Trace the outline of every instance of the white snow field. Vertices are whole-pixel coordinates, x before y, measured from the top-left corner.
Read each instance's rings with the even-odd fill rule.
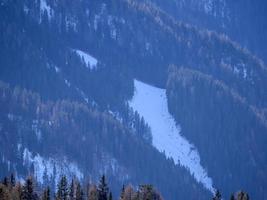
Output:
[[[155,147],[161,152],[165,152],[166,156],[173,159],[175,163],[187,168],[197,181],[203,184],[205,188],[206,188],[212,192],[214,191],[212,184],[212,180],[207,174],[206,170],[201,166],[200,161],[200,156],[198,152],[194,146],[182,136],[180,134],[180,127],[176,125],[175,121],[171,115],[168,111],[167,99],[166,94],[166,90],[154,87],[139,81],[135,80],[134,82],[135,88],[135,93],[133,99],[129,102],[131,107],[141,115],[145,120],[151,128],[152,135],[153,139],[152,142]]]
[[[77,54],[77,56],[78,54],[83,61],[84,59],[84,61],[88,68],[90,68],[92,71],[92,69],[96,69],[98,61],[97,59],[85,52],[80,50],[74,50]]]

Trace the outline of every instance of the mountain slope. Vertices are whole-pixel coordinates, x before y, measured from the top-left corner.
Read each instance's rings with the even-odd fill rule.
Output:
[[[201,166],[200,161],[200,157],[198,152],[196,148],[188,141],[184,137],[180,135],[180,127],[175,122],[171,115],[169,114],[168,109],[167,99],[165,90],[151,86],[135,80],[135,94],[133,98],[130,103],[130,106],[144,117],[151,129],[153,141],[153,145],[161,152],[165,153],[167,157],[172,158],[176,164],[186,167],[195,178],[199,182],[203,184],[205,188],[206,188],[212,192],[215,192],[212,184],[212,179],[208,175],[206,170]]]
[[[196,198],[204,199],[209,195],[202,187],[195,182],[185,169],[174,165],[172,161],[166,160],[165,156],[139,138],[132,132],[121,125],[114,117],[107,113],[102,113],[83,104],[68,101],[48,102],[43,102],[38,95],[18,88],[12,89],[7,85],[1,82],[0,92],[1,128],[1,177],[10,172],[15,171],[18,176],[29,173],[33,170],[40,184],[56,184],[59,177],[63,172],[70,177],[75,176],[83,181],[92,180],[96,181],[104,172],[109,178],[110,184],[116,195],[118,195],[122,184],[131,183],[135,185],[141,182],[145,183],[149,182],[162,189],[162,194],[169,199],[188,197],[188,192],[191,191],[189,198],[193,199]],[[147,165],[148,160],[153,168]],[[179,194],[175,191],[180,188]],[[168,174],[162,173],[158,173],[168,171]]]
[[[265,194],[264,183],[261,177],[266,177],[266,154],[262,144],[265,140],[264,136],[267,100],[267,68],[262,61],[227,36],[211,31],[205,30],[206,26],[202,26],[186,20],[177,21],[170,12],[147,1],[122,0],[114,1],[101,0],[77,1],[36,0],[10,1],[2,0],[0,8],[0,72],[0,79],[10,84],[12,89],[17,86],[40,95],[40,100],[33,102],[33,110],[20,112],[19,122],[9,122],[17,116],[7,111],[3,112],[4,123],[11,123],[9,131],[3,132],[2,144],[10,140],[7,133],[20,133],[28,141],[18,156],[11,160],[4,159],[5,172],[10,171],[10,166],[21,166],[23,174],[33,171],[32,164],[38,169],[41,162],[46,166],[55,165],[66,156],[71,155],[70,163],[78,165],[77,172],[87,170],[87,164],[91,167],[84,176],[94,177],[104,172],[108,171],[114,186],[124,182],[124,178],[135,184],[139,182],[153,182],[162,191],[167,199],[172,199],[190,194],[189,199],[204,198],[208,196],[207,191],[191,177],[189,171],[175,165],[156,150],[152,145],[157,132],[151,123],[150,117],[142,117],[142,111],[135,113],[128,103],[134,96],[134,80],[137,79],[147,84],[162,88],[158,90],[163,95],[166,88],[168,103],[161,97],[160,109],[165,109],[165,113],[173,115],[174,120],[167,124],[173,126],[175,122],[181,126],[181,134],[198,150],[201,161],[197,166],[204,166],[216,187],[222,188],[223,192],[227,193],[236,189],[231,187],[243,186],[247,180],[243,178],[239,179],[235,162],[240,162],[244,167],[242,173],[252,170],[248,183],[254,198]],[[206,91],[205,96],[185,93],[195,89],[182,79],[187,73],[179,74],[178,80],[172,79],[173,71],[168,69],[170,64],[175,64],[182,72],[185,66],[193,74],[202,74],[190,79],[193,85],[200,85],[197,91]],[[42,132],[49,133],[44,137],[40,136],[35,113],[39,103],[44,104],[45,121],[55,117],[60,119],[57,126],[50,130],[48,121],[42,126]],[[46,154],[57,151],[52,144],[60,143],[61,137],[57,137],[58,132],[72,149],[67,148],[60,144],[58,159]],[[204,111],[198,108],[196,100],[200,99],[203,107],[210,108],[208,103],[216,102],[217,106],[213,106],[214,112],[210,111],[209,116],[203,115]],[[85,146],[82,135],[87,133],[99,135],[98,140],[93,140]],[[220,158],[213,164],[216,148],[210,139],[211,134],[218,143]],[[5,155],[16,152],[20,145],[19,141],[15,141],[11,149],[5,146]],[[223,148],[229,148],[227,152],[235,151],[240,159],[228,158]],[[84,148],[91,145],[89,158],[78,149],[84,144]],[[227,125],[230,111],[235,111],[232,118],[236,125]],[[241,152],[236,151],[235,142],[240,136]],[[222,162],[235,164],[223,169],[217,165]],[[255,131],[260,133],[251,145],[247,140],[253,138]],[[23,107],[29,104],[22,101],[13,109]],[[203,5],[210,1],[198,1],[202,12]],[[169,139],[168,135],[177,131],[162,134],[163,139]],[[37,146],[40,142],[49,146],[47,153],[45,147]],[[125,155],[130,152],[134,159],[130,161]],[[246,159],[253,160],[255,155],[259,156],[255,161],[246,163]],[[183,2],[188,7],[197,1]],[[254,178],[259,181],[252,186],[250,181]],[[225,102],[218,100],[217,89],[222,98]],[[222,83],[223,87],[218,87],[212,82]],[[149,163],[156,167],[151,173]],[[210,85],[216,87],[209,93]],[[224,106],[229,113],[221,111]],[[243,156],[251,153],[252,151],[254,156]],[[212,84],[206,84],[210,78]],[[67,170],[71,176],[73,170]],[[224,135],[231,131],[231,136]],[[12,109],[14,104],[6,107]],[[186,87],[181,89],[183,82]],[[169,125],[166,130],[172,130]],[[120,152],[126,147],[126,152]],[[192,100],[191,104],[186,99]],[[26,168],[23,163],[28,163]]]
[[[256,2],[248,0],[239,0],[235,1],[225,0],[216,1],[204,0],[191,0],[187,1],[179,0],[173,0],[166,2],[158,0],[149,0],[157,5],[163,10],[178,20],[184,21],[190,24],[203,28],[216,31],[228,35],[232,39],[248,49],[258,56],[266,62],[267,52],[264,44],[266,44],[266,38],[265,36],[267,32],[266,20],[266,12],[267,6],[266,1],[261,0]]]
[[[176,120],[182,127],[182,133],[191,141],[195,144],[199,151],[202,159],[203,164],[209,171],[210,176],[214,179],[214,184],[220,187],[229,195],[233,189],[238,190],[242,188],[250,192],[253,197],[257,199],[263,199],[266,192],[264,186],[266,183],[266,162],[267,158],[265,146],[267,139],[266,130],[267,132],[267,119],[254,107],[249,105],[237,92],[230,88],[224,83],[211,76],[187,69],[178,69],[173,68],[168,81],[167,91],[169,110]]]

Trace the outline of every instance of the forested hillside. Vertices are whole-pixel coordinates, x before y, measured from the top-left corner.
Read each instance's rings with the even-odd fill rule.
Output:
[[[176,120],[180,123],[183,128],[182,132],[188,138],[198,147],[203,162],[216,182],[216,185],[225,189],[230,193],[233,188],[237,189],[241,187],[249,191],[254,187],[255,182],[263,186],[255,188],[255,195],[260,199],[264,197],[258,195],[265,190],[264,185],[266,185],[266,169],[265,165],[267,156],[265,151],[266,147],[267,137],[266,133],[267,129],[267,121],[265,116],[256,107],[249,105],[245,98],[241,97],[235,90],[228,86],[223,82],[209,75],[204,74],[200,72],[183,68],[177,69],[174,65],[170,69],[170,73],[167,86],[167,92],[169,109]]]
[[[132,184],[135,189],[140,183],[153,184],[167,200],[180,199],[208,199],[218,187],[227,198],[233,191],[246,190],[255,199],[263,199],[267,194],[267,154],[265,146],[267,139],[267,77],[265,37],[267,31],[265,9],[267,4],[262,1],[252,2],[248,0],[243,1],[177,0],[162,1],[156,0],[63,0],[0,0],[0,177],[14,172],[19,180],[32,174],[41,188],[49,184],[52,189],[56,187],[62,174],[70,180],[75,176],[81,183],[94,182],[103,174],[107,174],[114,196],[118,196],[122,185]]]
[[[92,183],[88,184],[85,186],[76,179],[68,180],[66,176],[62,176],[56,188],[56,192],[52,192],[50,187],[48,186],[42,190],[40,190],[34,179],[31,176],[26,179],[25,183],[21,183],[16,181],[15,177],[12,173],[10,177],[5,177],[0,184],[0,198],[4,200],[20,200],[18,199],[27,200],[35,200],[39,199],[46,200],[54,199],[61,200],[68,200],[66,199],[75,200],[110,200],[114,199],[113,194],[109,187],[106,177],[103,175],[100,179],[98,184]],[[162,195],[151,185],[139,185],[138,189],[136,189],[131,185],[127,186],[123,185],[120,193],[119,200],[163,200]],[[249,196],[245,191],[241,191],[231,195],[230,200],[249,200]],[[211,200],[221,200],[222,196],[218,189]]]
[[[2,149],[0,155],[2,159],[1,168],[1,176],[5,176],[9,171],[15,171],[19,174],[31,174],[33,170],[36,174],[37,180],[40,185],[46,186],[47,184],[56,185],[59,180],[60,175],[64,174],[70,178],[74,176],[83,181],[94,180],[103,173],[108,174],[111,180],[111,187],[117,196],[119,189],[117,185],[129,183],[136,184],[140,182],[148,182],[162,189],[163,194],[168,198],[185,198],[190,190],[191,198],[197,197],[201,199],[207,197],[208,193],[203,191],[201,185],[195,183],[192,177],[187,173],[185,169],[175,166],[172,160],[168,160],[154,148],[151,146],[132,130],[128,129],[124,126],[109,113],[104,113],[80,103],[64,100],[55,102],[49,101],[45,102],[41,100],[40,96],[34,93],[18,88],[11,89],[7,84],[1,82],[0,88],[1,144]],[[169,172],[163,176],[158,172]],[[177,188],[180,188],[182,192],[176,193]],[[148,161],[151,165],[146,165]]]

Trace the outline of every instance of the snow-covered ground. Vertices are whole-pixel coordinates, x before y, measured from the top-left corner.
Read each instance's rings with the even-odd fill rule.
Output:
[[[95,69],[97,65],[98,61],[98,60],[89,54],[83,51],[79,50],[74,50],[77,54],[77,56],[78,54],[83,61],[84,59],[85,64],[86,62],[87,67],[91,69]]]
[[[41,0],[40,3],[40,8],[41,14],[44,14],[44,12],[48,12],[47,13],[49,20],[51,19],[53,14],[53,10],[51,8],[47,3],[46,0]]]
[[[166,156],[172,158],[176,164],[179,164],[187,168],[197,181],[203,184],[205,188],[213,192],[212,179],[207,175],[207,171],[201,166],[200,161],[200,156],[194,145],[190,144],[190,142],[180,135],[181,128],[176,125],[175,121],[168,111],[167,99],[166,94],[166,90],[154,87],[136,80],[135,81],[135,93],[133,98],[130,102],[130,106],[140,114],[145,120],[151,128],[152,135],[153,139],[153,145],[161,152],[165,152]]]
[[[43,184],[45,180],[44,179],[46,175],[49,181],[50,180],[54,177],[55,178],[55,182],[58,183],[60,178],[62,175],[66,175],[69,180],[74,177],[78,178],[80,180],[84,179],[83,178],[83,174],[75,163],[69,162],[69,161],[65,159],[61,159],[55,160],[57,159],[48,158],[46,159],[41,156],[38,154],[35,155],[26,148],[25,148],[23,152],[23,165],[29,168],[32,166],[34,167],[34,171],[36,178],[39,183]]]

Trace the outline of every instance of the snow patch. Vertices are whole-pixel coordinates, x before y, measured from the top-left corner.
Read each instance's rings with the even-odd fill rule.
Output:
[[[206,0],[204,4],[204,10],[207,14],[211,14],[212,12],[213,5],[212,4],[213,1],[211,0]]]
[[[46,0],[40,0],[40,11],[42,16],[46,11],[47,13],[49,21],[51,19],[53,14],[53,10],[51,8],[47,3]]]
[[[30,13],[29,12],[29,9],[25,4],[23,9],[26,14]]]
[[[85,63],[89,69],[90,67],[91,71],[92,69],[96,69],[98,62],[98,60],[89,54],[83,51],[79,50],[74,50],[80,57]]]
[[[71,86],[71,83],[66,79],[64,79],[65,84],[69,87]]]
[[[23,152],[23,165],[29,168],[33,165],[36,178],[39,183],[43,184],[47,181],[51,181],[53,177],[56,183],[58,183],[60,178],[62,175],[66,175],[68,179],[75,177],[82,181],[83,177],[83,173],[80,170],[77,165],[71,162],[70,162],[65,158],[62,160],[58,160],[50,158],[47,159],[37,154],[34,156],[32,152],[30,152],[26,147]],[[48,180],[44,180],[47,178]]]
[[[58,72],[59,74],[60,70],[58,67],[54,66],[54,68],[57,74]]]
[[[175,163],[180,165],[186,167],[198,182],[202,183],[204,187],[213,192],[212,179],[207,175],[207,171],[201,166],[200,161],[200,156],[198,152],[194,146],[182,136],[180,134],[181,129],[179,125],[176,125],[175,121],[168,111],[167,99],[166,94],[166,90],[154,87],[136,80],[134,81],[135,89],[135,93],[133,99],[129,102],[131,107],[139,113],[145,120],[151,128],[152,136],[153,137],[152,142],[155,147],[161,152],[165,152],[166,156],[173,159]]]

